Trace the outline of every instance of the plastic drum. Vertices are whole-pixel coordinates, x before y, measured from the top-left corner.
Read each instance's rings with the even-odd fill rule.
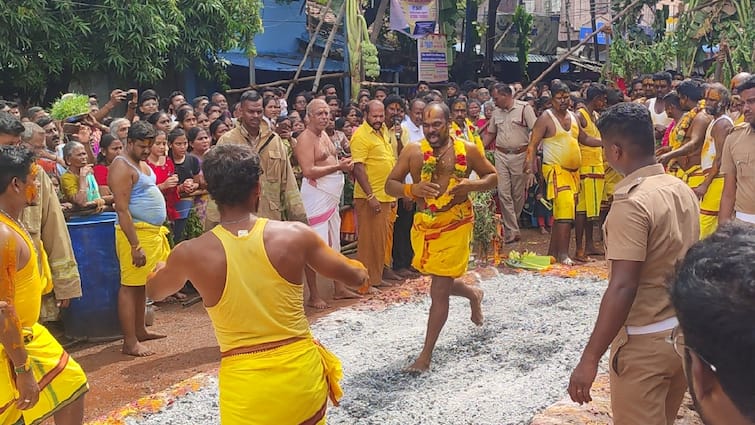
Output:
[[[104,341],[118,339],[122,337],[118,315],[118,295],[120,284],[120,269],[115,247],[115,233],[116,213],[108,212],[90,216],[71,218],[67,224],[82,284],[82,298],[72,299],[69,308],[63,310],[62,317],[66,336],[75,339],[86,339],[92,341]]]

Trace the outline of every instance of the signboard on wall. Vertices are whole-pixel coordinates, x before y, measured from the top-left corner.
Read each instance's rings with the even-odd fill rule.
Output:
[[[418,46],[418,81],[425,81],[431,83],[443,82],[448,81],[448,63],[446,41],[446,36],[439,34],[430,34],[421,39],[417,40]]]
[[[437,18],[437,0],[391,0],[390,19],[390,29],[396,31],[402,32],[406,35],[416,39],[421,38],[433,33],[435,30]]]

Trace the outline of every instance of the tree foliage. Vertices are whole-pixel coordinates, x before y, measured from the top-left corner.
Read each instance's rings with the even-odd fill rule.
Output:
[[[529,80],[529,76],[527,70],[529,53],[531,45],[531,40],[530,36],[532,31],[533,23],[533,16],[527,12],[524,6],[520,4],[516,8],[512,19],[512,23],[518,35],[517,42],[517,56],[521,74],[523,80]]]
[[[238,47],[251,54],[254,50],[252,37],[263,30],[260,16],[261,0],[4,0],[0,6],[0,83],[6,95],[18,94],[25,98],[40,99],[46,89],[53,91],[65,91],[71,78],[82,72],[100,72],[141,84],[152,84],[164,78],[167,70],[181,71],[190,67],[203,77],[225,81],[225,65],[218,57],[218,52]],[[57,93],[47,93],[46,99],[57,97]]]

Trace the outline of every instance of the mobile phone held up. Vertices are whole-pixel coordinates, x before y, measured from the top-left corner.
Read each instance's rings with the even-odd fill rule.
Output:
[[[126,95],[125,101],[127,102],[131,102],[133,99],[133,92],[127,92]]]
[[[80,122],[82,120],[89,115],[87,114],[89,113],[83,113],[85,114],[81,114],[73,116],[70,117],[65,120],[65,123],[71,123],[71,124]]]

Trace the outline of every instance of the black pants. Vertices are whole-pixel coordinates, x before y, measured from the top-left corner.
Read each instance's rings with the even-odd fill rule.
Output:
[[[398,211],[396,220],[394,224],[393,241],[392,253],[393,265],[393,270],[405,269],[410,267],[414,254],[411,244],[410,232],[413,224],[413,220],[416,206],[409,210],[404,209],[401,199],[398,202]]]

